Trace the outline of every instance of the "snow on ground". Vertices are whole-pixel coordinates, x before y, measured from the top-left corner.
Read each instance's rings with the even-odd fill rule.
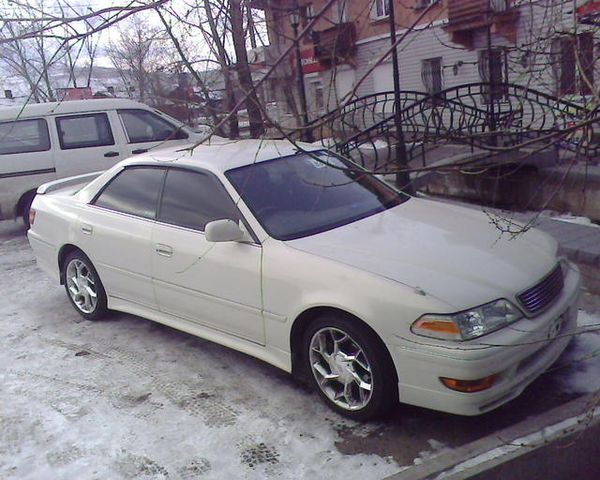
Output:
[[[578,317],[578,328],[579,334],[575,336],[570,345],[560,359],[557,366],[562,367],[558,377],[563,390],[570,393],[592,393],[600,390],[600,314],[593,314],[580,310]]]
[[[341,454],[337,441],[350,430],[352,438],[370,440],[386,427],[375,423],[360,425],[346,420],[329,410],[314,393],[307,392],[285,373],[245,355],[137,317],[119,314],[100,322],[87,322],[80,318],[67,301],[64,290],[39,270],[21,229],[0,224],[0,466],[0,478],[24,480],[97,479],[224,479],[301,478],[380,479],[445,452],[447,443],[431,438],[400,466],[386,454]],[[599,331],[590,331],[576,336],[551,375],[567,393],[585,393],[600,389]],[[408,431],[400,443],[414,447],[420,423],[407,419],[393,428]],[[600,322],[600,315],[580,311],[579,326],[590,329]],[[423,415],[422,421],[443,423],[446,417]],[[445,437],[440,430],[421,428],[434,437]]]
[[[2,328],[0,348],[0,478],[24,480],[93,479],[180,479],[203,478],[217,479],[308,478],[379,479],[401,470],[394,460],[371,454],[342,455],[334,446],[342,429],[357,428],[357,434],[366,428],[332,413],[315,394],[305,391],[285,373],[242,354],[137,317],[117,313],[106,321],[88,322],[80,318],[67,301],[63,290],[38,269],[22,233],[0,239],[0,324]]]
[[[555,215],[551,215],[551,219],[555,220],[587,226],[599,228],[600,226],[592,222],[588,217],[576,216],[568,214],[559,214]]]

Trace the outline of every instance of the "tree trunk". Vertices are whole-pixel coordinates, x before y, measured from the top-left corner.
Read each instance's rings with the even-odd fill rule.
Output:
[[[247,95],[246,106],[250,127],[250,134],[252,138],[259,138],[264,132],[264,127],[262,115],[258,98],[253,85],[251,74],[248,62],[243,24],[243,16],[241,4],[241,0],[230,0],[230,17],[232,33],[232,38],[236,55],[236,68],[240,87],[244,95]]]

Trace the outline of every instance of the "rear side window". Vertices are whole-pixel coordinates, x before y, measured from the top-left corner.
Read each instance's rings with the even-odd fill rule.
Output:
[[[105,113],[90,114],[67,116],[56,118],[56,123],[61,149],[65,149],[84,148],[100,146],[114,145],[114,140],[107,114]]]
[[[208,222],[220,219],[240,220],[240,216],[233,202],[218,179],[209,174],[176,169],[170,169],[167,174],[159,216],[159,221],[196,230],[203,231]]]
[[[47,124],[44,119],[32,119],[30,120],[20,120],[0,123],[0,155],[46,151],[50,149],[50,141]]]
[[[92,203],[100,207],[149,219],[155,219],[159,195],[165,170],[161,168],[142,167],[126,168],[114,178],[101,192]]]
[[[129,143],[138,143],[189,138],[187,134],[177,126],[169,122],[158,115],[149,111],[133,109],[123,109],[118,111],[127,134]]]

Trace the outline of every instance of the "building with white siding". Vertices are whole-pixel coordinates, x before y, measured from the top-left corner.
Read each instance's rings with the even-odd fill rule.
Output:
[[[600,82],[600,2],[595,0],[394,0],[396,36],[403,38],[398,47],[401,90],[433,92],[464,84],[487,81],[516,83],[556,96],[590,104],[598,103]],[[312,118],[334,107],[351,91],[355,97],[393,90],[393,80],[391,56],[381,59],[390,47],[390,30],[387,0],[336,0],[331,7],[320,16],[299,43],[308,108]],[[290,21],[295,11],[300,18],[298,27],[299,35],[328,1],[324,0],[255,0],[252,5],[265,10],[271,47],[282,53],[295,39]],[[294,80],[298,75],[292,60],[286,67],[290,79]],[[285,105],[286,97],[279,91],[279,100]],[[283,84],[289,90],[289,81]]]

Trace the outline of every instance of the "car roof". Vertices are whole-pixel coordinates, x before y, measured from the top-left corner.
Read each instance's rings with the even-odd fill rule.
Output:
[[[127,99],[109,98],[111,99],[92,99],[42,103],[31,103],[23,106],[7,107],[0,107],[0,121],[23,119],[48,115],[83,113],[87,112],[127,108],[134,109],[153,109],[142,103]]]
[[[299,142],[293,143],[287,140],[254,139],[230,140],[219,137],[213,137],[209,140],[190,149],[179,147],[162,149],[125,160],[120,165],[138,165],[143,164],[147,165],[166,164],[207,169],[216,172],[224,172],[231,169],[277,158],[296,154],[300,151],[315,151],[324,149],[323,145]]]

